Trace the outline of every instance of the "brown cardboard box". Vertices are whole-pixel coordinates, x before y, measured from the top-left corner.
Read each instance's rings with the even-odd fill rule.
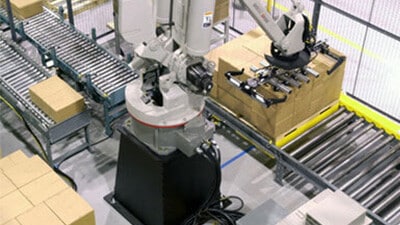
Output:
[[[52,172],[52,170],[41,158],[37,156],[33,156],[33,157],[28,159],[22,163],[16,165],[11,167],[4,170],[4,174],[10,179],[17,188],[19,188],[44,175],[47,173]]]
[[[219,67],[218,69],[219,73],[217,79],[217,83],[219,87],[229,92],[235,92],[239,90],[229,83],[225,76],[225,73],[231,71],[239,71],[243,68],[245,68],[245,75],[235,77],[240,80],[244,80],[250,77],[249,69],[244,67],[252,64],[258,57],[254,54],[247,50],[243,48],[236,49],[230,48],[231,51],[226,51],[227,55],[219,57],[219,64],[218,62]]]
[[[70,187],[56,174],[52,172],[44,175],[24,186],[20,188],[21,193],[34,205],[38,205],[56,194]]]
[[[251,108],[245,105],[238,99],[235,96],[228,92],[223,89],[219,88],[218,93],[218,102],[222,104],[233,112],[238,117],[242,118],[246,120],[250,119],[251,109]]]
[[[26,19],[42,12],[43,11],[42,4],[42,0],[10,0],[14,16],[15,16],[20,19]]]
[[[64,225],[64,223],[60,221],[60,219],[43,203],[38,205],[26,212],[22,214],[17,217],[18,222],[22,225]]]
[[[85,107],[84,101],[83,97],[62,80],[56,76],[54,76],[44,81],[30,87],[29,91],[32,101],[56,122],[60,122],[73,116],[83,111]]]
[[[213,18],[214,24],[219,22],[228,17],[229,17],[229,0],[216,0],[215,3],[215,7],[214,14]]]
[[[56,214],[58,218],[60,218],[63,223],[67,225],[94,225],[95,221],[94,212],[90,205],[79,196],[76,192],[69,188],[57,194],[51,198],[45,201],[46,205]]]
[[[22,225],[16,220],[14,219],[4,224],[5,225]]]
[[[16,188],[14,184],[1,172],[0,173],[0,198],[1,198],[10,193],[16,190]]]
[[[266,36],[264,35],[262,35],[250,41],[246,42],[243,46],[245,48],[262,58],[264,58],[264,54],[266,54],[270,55],[270,51],[271,43],[270,39]]]
[[[219,68],[219,59],[221,56],[226,57],[230,57],[231,60],[237,59],[238,61],[243,63],[243,60],[248,61],[249,59],[242,58],[247,56],[247,54],[243,55],[240,53],[243,53],[243,48],[239,47],[242,46],[249,41],[250,41],[263,35],[263,31],[259,28],[257,28],[246,33],[239,37],[232,40],[225,44],[213,49],[207,54],[206,53],[205,58],[216,63],[216,68]],[[250,56],[253,57],[255,56]]]
[[[32,208],[32,206],[26,198],[17,190],[1,198],[0,199],[0,224],[3,224],[13,219],[17,216],[31,208]]]
[[[29,158],[20,150],[18,150],[1,159],[0,160],[0,171],[3,171],[22,162],[23,162]]]

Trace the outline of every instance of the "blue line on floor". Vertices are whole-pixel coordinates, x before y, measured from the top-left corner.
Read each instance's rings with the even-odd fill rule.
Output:
[[[242,157],[249,152],[254,149],[254,146],[250,146],[250,147],[244,150],[232,158],[228,160],[224,163],[221,165],[221,169],[222,169],[227,166],[231,164],[237,160]]]

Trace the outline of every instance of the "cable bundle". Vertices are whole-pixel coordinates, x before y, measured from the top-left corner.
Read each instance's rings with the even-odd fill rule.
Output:
[[[196,225],[203,224],[210,221],[214,221],[220,225],[236,225],[236,221],[241,218],[244,214],[239,211],[243,208],[244,204],[243,200],[236,196],[220,196],[220,192],[219,188],[222,180],[220,165],[221,165],[220,151],[215,141],[211,140],[210,142],[204,144],[199,148],[199,152],[205,157],[214,165],[216,176],[215,185],[210,189],[210,193],[206,200],[195,214],[192,215],[183,222],[182,225]],[[233,200],[239,201],[239,206],[233,209],[229,209],[233,202]],[[215,200],[217,196],[219,196],[217,200]]]

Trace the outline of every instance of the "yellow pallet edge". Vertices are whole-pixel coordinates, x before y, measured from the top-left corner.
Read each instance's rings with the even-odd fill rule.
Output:
[[[314,126],[323,120],[331,115],[339,109],[339,102],[331,107],[327,110],[315,117],[309,120],[308,122],[301,126],[291,133],[283,138],[276,141],[275,144],[279,148],[285,145],[291,141],[298,136]]]
[[[393,135],[396,139],[400,140],[400,124],[383,115],[375,110],[356,100],[352,98],[344,93],[342,93],[340,97],[340,105],[344,106],[348,110],[354,112],[358,116],[364,118],[368,122],[373,124],[377,127],[384,130],[388,134]]]
[[[358,116],[364,118],[368,122],[373,124],[377,127],[384,130],[387,134],[392,135],[397,139],[400,140],[400,124],[394,121],[369,107],[362,103],[354,99],[342,92],[339,99],[339,103],[323,113],[315,117],[293,132],[289,135],[275,142],[276,147],[281,147],[285,145],[291,141],[295,138],[314,126],[318,123],[332,114],[338,110],[340,106],[344,107],[348,110],[355,113]]]

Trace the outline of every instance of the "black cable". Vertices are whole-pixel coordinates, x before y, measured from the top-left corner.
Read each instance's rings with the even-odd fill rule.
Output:
[[[60,165],[69,159],[81,153],[87,149],[88,148],[85,148],[72,154],[65,158],[56,165],[54,165],[53,170],[58,174],[63,177],[67,179],[67,180],[71,185],[71,186],[76,192],[78,189],[76,182],[69,176],[65,173],[58,167],[62,166]],[[90,147],[92,147],[105,141],[109,139],[111,137],[108,137],[101,139],[90,145]]]
[[[28,130],[38,145],[41,151],[40,155],[38,151],[32,152],[32,153],[36,154],[46,162],[49,164],[49,158],[40,140],[37,136],[33,131],[26,120],[22,115],[22,114],[15,109],[6,99],[1,96],[0,95],[0,100],[4,102],[22,121],[27,130]],[[69,176],[54,166],[53,165],[53,169],[56,173],[65,178],[71,183],[72,187],[76,192],[77,190],[77,186],[74,180]]]
[[[68,175],[58,168],[57,167],[53,167],[54,172],[63,177],[70,183],[72,188],[73,188],[76,192],[78,188],[76,183],[73,178],[72,178]]]
[[[213,142],[210,148],[203,150],[202,155],[210,161],[214,165],[215,173],[216,177],[214,185],[210,190],[210,194],[209,195],[198,211],[186,219],[182,224],[185,225],[194,225],[203,224],[211,220],[216,222],[220,225],[236,225],[236,221],[241,218],[244,214],[238,211],[243,208],[244,204],[242,199],[236,196],[220,197],[217,200],[213,199],[217,196],[220,196],[220,192],[219,188],[221,183],[222,177],[220,165],[221,165],[220,152],[217,146]],[[231,200],[235,200],[239,201],[239,206],[233,209],[228,209],[229,205],[234,201]]]
[[[76,152],[73,154],[72,154],[65,158],[61,161],[56,166],[58,169],[61,165],[61,164],[73,157],[87,150],[87,148],[85,148],[81,150]],[[109,139],[110,137],[108,136],[95,142],[90,145],[90,147],[92,147],[101,143]]]

